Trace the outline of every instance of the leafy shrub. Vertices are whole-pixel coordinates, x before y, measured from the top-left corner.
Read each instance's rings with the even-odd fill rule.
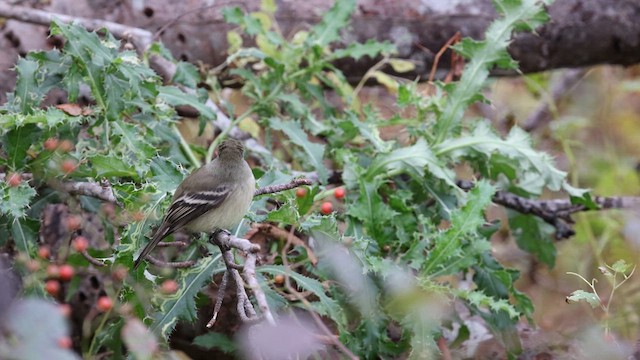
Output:
[[[244,14],[238,7],[224,10],[225,19],[239,27],[227,35],[233,52],[227,60],[228,75],[238,79],[251,107],[243,114],[232,118],[232,127],[252,118],[263,136],[267,152],[253,153],[262,163],[254,170],[260,186],[287,182],[302,173],[318,180],[305,194],[287,191],[256,199],[248,217],[254,222],[271,223],[309,240],[314,250],[281,242],[269,243],[272,262],[257,269],[273,310],[282,311],[298,305],[321,315],[337,329],[340,340],[353,352],[367,358],[410,353],[413,359],[436,353],[435,341],[444,318],[437,316],[455,299],[485,320],[496,336],[515,351],[520,346],[510,331],[522,316],[529,317],[533,310],[530,300],[512,286],[519,272],[503,267],[492,255],[489,239],[499,226],[485,222],[484,213],[498,189],[529,197],[539,196],[543,190],[566,191],[577,201],[587,201],[585,193],[566,184],[565,173],[555,168],[551,157],[534,149],[527,133],[516,127],[502,138],[485,119],[463,120],[465,110],[476,101],[484,101],[481,91],[493,66],[517,68],[505,49],[514,30],[531,30],[547,19],[541,4],[533,0],[495,2],[500,15],[487,30],[484,40],[465,39],[453,48],[468,60],[458,82],[436,82],[434,95],[424,95],[415,83],[400,82],[381,71],[386,64],[398,71],[413,66],[409,61],[393,58],[393,45],[371,41],[330,51],[354,8],[355,1],[337,1],[319,24],[286,40],[274,28],[273,8],[265,7],[261,13]],[[116,309],[94,317],[90,331],[82,332],[77,345],[87,357],[108,350],[121,354],[123,345],[142,357],[158,348],[137,349],[124,333],[155,341],[136,318],[142,319],[151,331],[168,338],[179,319],[194,323],[205,299],[198,294],[214,275],[225,270],[219,251],[201,241],[194,242],[211,253],[192,267],[156,275],[144,269],[126,272],[187,170],[212,157],[216,145],[231,130],[226,128],[208,149],[187,144],[176,128],[176,105],[189,105],[199,111],[203,124],[216,116],[203,102],[209,94],[200,89],[193,97],[176,86],[163,86],[160,78],[135,53],[120,50],[120,43],[107,33],[89,33],[75,26],[54,22],[51,33],[65,37],[64,49],[31,53],[17,63],[18,82],[0,116],[3,152],[0,162],[7,172],[32,175],[29,181],[2,184],[1,228],[4,247],[15,246],[26,269],[38,252],[38,236],[55,251],[53,258],[100,280],[100,295],[117,300]],[[397,93],[398,106],[410,115],[383,119],[372,105],[362,106],[356,100],[360,86],[353,88],[332,62],[346,58],[358,59],[364,56],[382,56],[380,66],[367,74]],[[513,215],[511,225],[520,245],[552,267],[556,253],[544,223],[529,215]],[[123,208],[117,209],[92,196],[73,196],[61,183],[108,180]],[[50,215],[52,204],[66,204],[65,222],[79,215],[82,222],[53,238],[45,231],[65,223],[48,224],[39,220]],[[46,277],[42,260],[25,273],[25,292],[42,294]],[[92,238],[89,254],[107,266],[97,269],[85,256],[69,247],[69,240],[78,235]],[[479,179],[468,193],[457,186],[454,165],[467,165]],[[174,81],[191,87],[200,81],[194,67],[180,63]],[[390,124],[401,124],[408,137],[400,142],[383,140],[379,129]],[[40,106],[52,88],[66,91],[69,101],[65,106]],[[195,339],[195,344],[233,349],[227,338],[207,335]],[[178,284],[176,293],[164,294],[154,290],[168,277]],[[197,258],[197,245],[170,255],[178,261]],[[73,298],[80,280],[52,297],[63,302]],[[289,289],[269,285],[267,280],[281,275],[295,285]],[[295,289],[311,293],[309,300],[292,301],[284,296]],[[71,149],[52,148],[47,139],[72,140]],[[319,212],[320,202],[332,201],[336,211]],[[154,44],[150,54],[168,57],[166,49]],[[211,73],[212,97],[220,98],[218,83]],[[254,38],[258,47],[244,47],[242,34]],[[327,88],[340,96],[335,102],[326,99]],[[400,327],[399,336],[388,335],[392,326]],[[242,236],[248,228],[246,223],[235,232]],[[90,100],[85,108],[77,104],[87,96]],[[89,221],[87,214],[97,215],[100,221]],[[473,284],[458,286],[468,276]],[[336,188],[347,192],[335,199]],[[103,229],[102,235],[92,236],[95,229]]]

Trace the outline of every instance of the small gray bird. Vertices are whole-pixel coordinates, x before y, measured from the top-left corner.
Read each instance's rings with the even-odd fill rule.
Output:
[[[227,229],[239,223],[249,209],[255,189],[255,179],[250,167],[243,157],[244,148],[241,142],[233,139],[222,141],[218,148],[218,157],[211,162],[202,166],[186,177],[176,190],[171,204],[161,224],[154,234],[153,238],[144,248],[134,264],[134,270],[138,267],[143,259],[150,253],[161,240],[184,227],[191,232],[204,232],[211,233],[218,229]]]

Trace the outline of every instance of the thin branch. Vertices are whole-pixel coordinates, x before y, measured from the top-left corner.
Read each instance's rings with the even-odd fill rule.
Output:
[[[243,322],[254,322],[259,319],[246,293],[244,285],[245,280],[251,289],[262,314],[269,324],[275,325],[275,320],[270,310],[264,293],[257,280],[255,269],[257,258],[257,254],[260,250],[260,245],[252,244],[249,240],[235,237],[224,231],[220,231],[211,235],[210,240],[219,247],[227,268],[226,272],[233,278],[236,284],[237,306],[237,311],[240,317]],[[211,327],[215,323],[225,290],[221,283],[218,294],[213,316],[206,327]],[[243,267],[235,263],[231,249],[238,249],[248,254]],[[244,282],[239,272],[238,267],[242,268]]]
[[[460,41],[461,37],[460,32],[456,32],[441,48],[437,53],[434,60],[428,80],[429,83],[432,83],[435,77],[436,71],[438,67],[439,60],[446,50],[451,50],[450,46]],[[453,69],[450,70],[453,71]]]
[[[108,202],[113,203],[121,207],[123,207],[122,203],[116,199],[112,187],[106,179],[104,179],[99,183],[90,181],[86,182],[61,182],[59,187],[63,190],[71,194],[89,196]]]
[[[267,235],[274,237],[278,239],[286,240],[288,239],[294,245],[303,247],[306,250],[309,261],[316,267],[318,260],[310,247],[301,239],[290,232],[268,223],[260,223],[252,226],[252,228],[246,235],[247,239],[251,239],[257,232],[261,232]]]
[[[93,257],[85,250],[81,251],[80,252],[87,261],[96,266],[101,267],[105,267],[106,265],[101,261]]]
[[[580,212],[593,210],[581,204],[572,204],[570,199],[563,199],[541,200],[529,199],[504,191],[499,191],[494,194],[492,201],[495,203],[524,214],[531,214],[540,218],[556,228],[556,238],[561,239],[568,238],[574,235],[575,231],[569,225],[575,223],[570,215]],[[597,196],[592,200],[598,207],[596,210],[640,208],[640,197],[603,197]],[[465,190],[469,190],[474,186],[472,182],[466,181],[457,181],[459,187]]]
[[[159,267],[176,268],[189,268],[194,266],[196,262],[194,261],[171,262],[166,262],[158,259],[150,255],[147,255],[146,260],[147,260],[154,265]]]
[[[121,202],[117,200],[110,184],[105,178],[99,183],[93,181],[79,182],[71,181],[57,182],[51,186],[59,190],[67,192],[74,195],[83,195],[92,197],[111,203],[113,203],[121,207],[123,206]],[[21,176],[22,180],[29,182],[33,180],[33,175],[30,173],[22,173]],[[7,175],[4,173],[0,173],[0,181],[5,181]]]
[[[0,17],[18,20],[24,22],[49,26],[52,20],[56,19],[65,23],[70,23],[74,22],[90,31],[96,31],[105,28],[117,38],[128,40],[141,51],[145,50],[151,45],[153,38],[153,34],[146,30],[121,24],[103,20],[78,17],[57,13],[50,12],[21,6],[12,5],[2,2],[0,5]]]
[[[310,185],[313,183],[312,180],[305,178],[297,178],[286,184],[273,185],[264,187],[259,189],[255,189],[254,196],[257,196],[272,193],[280,192],[298,187],[304,185]]]
[[[168,242],[170,241],[163,242],[161,241],[155,246],[160,247],[185,247],[189,245],[185,242],[181,241],[174,241]]]

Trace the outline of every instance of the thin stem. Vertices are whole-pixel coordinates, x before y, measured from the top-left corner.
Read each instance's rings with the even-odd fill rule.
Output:
[[[182,149],[189,160],[194,167],[198,168],[202,165],[201,163],[197,158],[191,149],[189,144],[186,141],[179,130],[176,125],[171,126],[173,127],[174,132],[178,138]]]
[[[95,346],[97,336],[100,332],[101,330],[104,326],[109,316],[113,309],[113,307],[103,314],[103,317],[99,325],[96,329],[94,333],[94,337],[93,337],[89,348],[88,355],[90,355],[86,358],[91,358],[93,354],[94,344]]]

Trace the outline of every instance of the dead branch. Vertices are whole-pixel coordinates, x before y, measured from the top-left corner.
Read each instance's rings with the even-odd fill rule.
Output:
[[[166,262],[158,259],[150,255],[147,255],[146,260],[147,260],[154,265],[159,267],[176,268],[189,268],[194,266],[196,262],[194,261],[170,262]]]
[[[246,235],[250,240],[255,233],[259,231],[267,235],[274,237],[278,239],[286,240],[290,241],[294,245],[303,247],[306,251],[310,262],[316,267],[318,260],[310,247],[301,239],[290,232],[268,223],[262,223],[260,224],[254,224],[251,229]]]
[[[305,178],[292,179],[290,183],[275,185],[268,186],[258,189],[254,192],[254,196],[257,196],[272,193],[280,192],[298,187],[304,185],[310,185],[313,183],[312,180]]]
[[[91,181],[85,182],[62,182],[59,184],[61,189],[71,194],[78,195],[83,195],[93,197],[108,202],[113,203],[121,207],[124,205],[116,199],[112,187],[106,179],[103,179],[99,184]]]
[[[65,23],[70,23],[74,22],[90,31],[96,31],[105,28],[117,38],[129,41],[141,51],[145,50],[151,45],[153,38],[153,34],[146,30],[117,23],[98,19],[92,19],[70,16],[63,14],[49,12],[21,6],[12,5],[2,2],[0,5],[0,17],[18,20],[24,22],[49,26],[52,21],[56,19]]]
[[[249,240],[235,237],[224,231],[219,231],[211,235],[210,240],[219,247],[226,265],[227,269],[219,289],[213,316],[206,327],[212,327],[216,320],[226,288],[226,284],[225,277],[232,277],[236,283],[237,309],[239,315],[243,322],[255,322],[259,319],[253,306],[246,293],[244,286],[244,280],[248,284],[252,291],[262,315],[270,325],[275,325],[275,320],[268,306],[265,295],[257,280],[255,269],[257,258],[257,254],[260,250],[260,245],[252,244]],[[237,249],[247,254],[242,270],[244,279],[240,276],[238,268],[239,265],[235,263],[231,249]]]
[[[575,232],[570,225],[574,223],[571,215],[580,212],[593,210],[624,209],[636,208],[640,207],[640,197],[627,197],[623,196],[615,197],[604,197],[596,196],[593,200],[599,209],[591,209],[581,204],[572,204],[570,199],[563,199],[541,200],[529,199],[504,191],[497,191],[493,197],[493,202],[495,203],[524,214],[530,214],[540,218],[556,228],[556,239],[564,239],[573,236]],[[473,187],[473,183],[468,181],[457,181],[459,187],[465,190],[469,190]]]
[[[103,262],[93,257],[85,250],[84,250],[80,252],[87,261],[92,264],[99,267],[103,267],[106,266]]]

